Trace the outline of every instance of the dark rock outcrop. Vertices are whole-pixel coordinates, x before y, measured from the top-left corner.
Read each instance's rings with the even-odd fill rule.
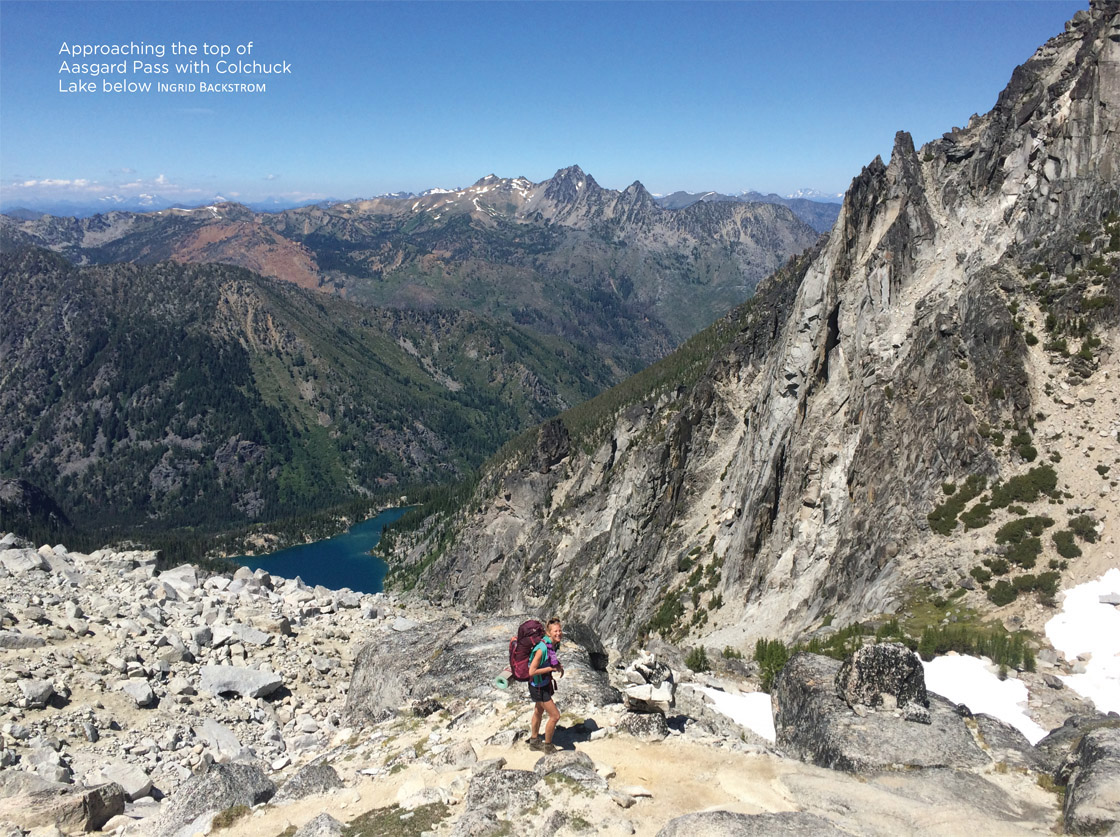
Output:
[[[343,782],[334,768],[324,762],[310,764],[302,768],[284,783],[275,797],[276,802],[301,799],[308,796],[326,793],[329,790],[343,787]]]
[[[1072,758],[1073,766],[1068,783],[1063,813],[1066,832],[1070,834],[1112,834],[1120,830],[1120,729],[1103,728],[1090,731],[1081,740]]]
[[[848,660],[842,664],[836,679],[838,694],[850,705],[859,704],[870,707],[881,707],[885,702],[899,708],[914,702],[928,709],[929,701],[926,693],[924,671],[919,656],[901,643],[880,643],[861,648]]]
[[[276,786],[258,767],[248,764],[232,763],[211,765],[205,773],[190,780],[182,785],[152,825],[151,832],[156,837],[169,837],[209,813],[222,811],[236,805],[253,806],[270,800],[276,792]]]
[[[546,422],[540,426],[534,458],[534,463],[541,473],[548,473],[551,468],[565,458],[570,452],[570,436],[567,428],[561,419],[557,418]]]
[[[1067,718],[1063,725],[1055,729],[1033,746],[1040,761],[1040,768],[1053,775],[1058,775],[1066,761],[1078,747],[1083,737],[1093,730],[1104,728],[1120,729],[1120,717],[1074,715]]]
[[[825,767],[855,772],[943,767],[966,768],[988,763],[989,759],[976,742],[954,704],[937,695],[929,697],[929,723],[915,723],[904,718],[901,712],[869,709],[857,714],[838,694],[835,686],[841,663],[826,657],[802,652],[794,656],[779,674],[773,694],[777,748],[801,760]]]

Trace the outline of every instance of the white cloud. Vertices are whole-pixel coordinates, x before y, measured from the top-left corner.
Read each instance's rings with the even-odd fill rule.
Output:
[[[272,173],[266,175],[264,179],[267,181],[271,181],[279,179],[279,175]]]

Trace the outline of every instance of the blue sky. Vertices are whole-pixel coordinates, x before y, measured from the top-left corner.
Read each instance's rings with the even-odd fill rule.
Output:
[[[543,180],[565,165],[579,164],[605,186],[619,189],[638,179],[654,192],[755,189],[785,194],[804,186],[839,193],[876,154],[888,157],[896,130],[909,130],[918,145],[991,108],[1013,70],[1087,2],[541,2],[65,2],[5,0],[0,5],[0,196],[6,206],[58,200],[90,201],[104,195],[154,194],[190,203],[218,194],[231,199],[359,197],[400,190],[464,186],[489,173]],[[268,92],[249,95],[190,93],[110,93],[99,89],[104,78],[58,72],[63,61],[119,62],[117,57],[72,58],[58,54],[62,44],[130,43],[253,44],[251,55],[225,58],[290,63],[290,75],[218,75],[214,57],[209,75],[110,75],[108,81],[211,83],[265,82]],[[59,93],[59,83],[94,81],[95,93]],[[171,66],[184,59],[169,55],[144,59]]]

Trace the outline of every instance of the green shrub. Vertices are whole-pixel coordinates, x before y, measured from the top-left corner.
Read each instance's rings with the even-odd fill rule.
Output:
[[[956,489],[956,485],[951,482],[946,482],[942,484],[942,491],[946,496],[950,496],[955,493]]]
[[[1030,503],[1036,501],[1042,493],[1054,497],[1057,486],[1057,474],[1050,465],[1042,465],[1033,468],[1025,474],[1017,476],[1004,483],[993,486],[991,494],[990,505],[992,509],[1005,508],[1013,503]]]
[[[725,646],[722,652],[722,657],[726,659],[731,659],[742,660],[744,656],[742,652],[730,646]]]
[[[967,530],[982,528],[991,522],[991,509],[986,503],[980,502],[967,511],[960,515],[961,521]]]
[[[978,582],[982,584],[988,583],[992,577],[992,573],[988,570],[981,566],[975,566],[970,571],[970,575]]]
[[[1048,342],[1045,346],[1047,350],[1056,352],[1063,356],[1069,356],[1068,345],[1066,338],[1062,337]]]
[[[1053,526],[1055,521],[1051,518],[1044,516],[1033,516],[1011,521],[1000,527],[996,533],[996,542],[1000,544],[1009,543],[1020,543],[1026,536],[1028,532],[1035,537],[1041,535],[1044,529]]]
[[[649,630],[655,631],[665,638],[670,635],[684,610],[678,594],[669,594],[665,598],[649,624]]]
[[[949,535],[956,526],[957,518],[969,502],[978,496],[984,491],[987,482],[985,477],[981,475],[969,475],[963,484],[946,500],[927,515],[932,530],[938,534]]]
[[[1095,543],[1099,537],[1096,529],[1097,521],[1092,517],[1088,515],[1080,515],[1069,520],[1068,525],[1069,530],[1083,540],[1090,543]]]
[[[953,651],[964,654],[989,657],[996,664],[1033,671],[1035,667],[1034,655],[1023,634],[1008,634],[1002,627],[975,627],[951,624],[942,626],[932,626],[924,630],[918,644],[918,654],[927,661],[938,655]]]
[[[1021,445],[1016,449],[1019,456],[1026,462],[1033,462],[1037,457],[1037,449],[1031,445]]]
[[[1051,535],[1058,553],[1062,558],[1069,559],[1079,557],[1083,554],[1081,548],[1074,542],[1074,532],[1067,530],[1060,530]]]
[[[1037,558],[1042,553],[1042,544],[1040,539],[1036,537],[1031,537],[1010,546],[1005,554],[1005,559],[1025,569],[1034,568]]]
[[[1004,558],[992,558],[985,559],[982,563],[988,567],[994,575],[1004,575],[1008,573],[1010,569],[1010,563]]]
[[[754,658],[759,668],[763,691],[770,692],[778,675],[791,656],[790,651],[781,640],[773,640],[759,639],[756,643]]]
[[[703,646],[697,646],[688,653],[685,659],[686,666],[691,670],[697,672],[705,672],[710,670],[710,663],[707,655],[706,650]]]
[[[989,589],[987,595],[989,599],[996,605],[1001,607],[1011,603],[1017,598],[1018,592],[1011,584],[1004,580],[1000,580]]]
[[[1060,582],[1060,573],[1053,571],[1049,571],[1041,574],[1037,577],[1036,588],[1040,594],[1045,594],[1052,597],[1057,593]]]
[[[907,638],[900,625],[896,617],[888,621],[879,627],[875,634],[875,638],[877,642],[890,641],[896,641],[907,642]]]

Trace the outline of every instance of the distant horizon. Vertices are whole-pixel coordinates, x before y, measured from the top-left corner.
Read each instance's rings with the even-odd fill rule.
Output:
[[[95,206],[112,195],[135,203],[146,195],[186,206],[206,205],[215,195],[249,205],[275,199],[292,205],[466,186],[488,173],[540,182],[576,162],[606,188],[620,190],[637,179],[652,193],[792,194],[806,188],[838,196],[875,156],[889,157],[896,131],[909,131],[919,146],[992,107],[1014,70],[1088,3],[1057,0],[1030,2],[675,2],[315,2],[144,2],[4,0],[0,19],[0,207]]]
[[[196,209],[220,203],[235,203],[261,212],[279,212],[304,206],[327,203],[331,204],[378,199],[406,198],[432,191],[462,191],[490,174],[503,179],[515,179],[491,172],[466,184],[431,186],[421,190],[383,193],[375,195],[331,196],[286,202],[276,195],[268,195],[256,200],[240,200],[228,197],[219,192],[209,196],[200,196],[195,202],[169,199],[159,195],[143,195],[132,198],[108,196],[84,202],[77,200],[41,200],[38,205],[11,202],[0,193],[0,215],[23,211],[58,216],[54,209],[70,208],[66,214],[81,217],[112,211],[152,212],[170,209]],[[805,186],[790,192],[765,192],[750,188],[734,193],[710,190],[683,189],[668,193],[649,192],[656,200],[680,193],[696,196],[718,194],[731,198],[739,198],[748,194],[771,195],[790,200],[803,199],[821,203],[841,203],[845,193],[827,194]],[[586,171],[588,175],[594,178],[594,172]]]

